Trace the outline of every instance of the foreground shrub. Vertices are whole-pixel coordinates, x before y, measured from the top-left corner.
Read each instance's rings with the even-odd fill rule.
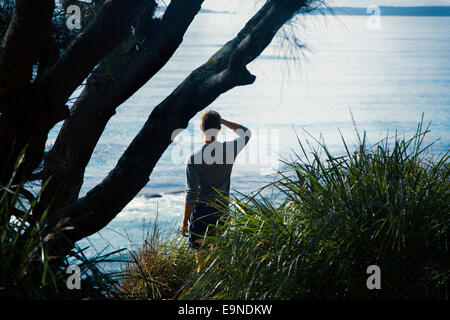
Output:
[[[137,299],[172,299],[177,297],[179,292],[186,280],[194,276],[195,264],[195,254],[187,246],[186,241],[179,236],[174,236],[170,234],[162,235],[158,229],[157,218],[153,224],[153,228],[149,228],[146,239],[143,245],[139,250],[134,251],[130,251],[121,259],[125,262],[122,266],[124,276],[121,282],[121,285],[127,297]]]
[[[72,251],[70,255],[61,259],[54,259],[42,244],[41,226],[45,223],[46,213],[39,219],[33,218],[32,211],[40,194],[35,198],[31,193],[24,190],[22,185],[0,186],[0,299],[31,299],[35,300],[48,299],[104,299],[118,296],[117,278],[121,275],[113,272],[104,272],[100,267],[101,263],[109,261],[109,257],[118,252],[87,258],[84,253],[86,249],[77,248]],[[67,280],[74,273],[66,273],[68,266],[77,266],[80,271],[80,289],[68,289]],[[40,261],[29,259],[38,249]]]

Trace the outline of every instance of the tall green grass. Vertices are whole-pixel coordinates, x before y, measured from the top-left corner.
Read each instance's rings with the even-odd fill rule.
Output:
[[[325,144],[320,142],[318,149],[310,147],[308,151],[303,143],[299,142],[301,152],[290,161],[284,161],[288,169],[278,172],[278,180],[269,187],[275,188],[282,196],[280,201],[260,194],[232,200],[229,216],[220,236],[214,239],[214,248],[207,257],[210,266],[200,275],[187,279],[180,298],[193,299],[448,299],[448,287],[450,262],[448,248],[448,231],[450,212],[449,156],[447,151],[437,156],[432,153],[429,145],[424,145],[424,138],[429,130],[422,127],[421,121],[413,138],[388,137],[372,146],[368,145],[365,135],[360,139],[355,151],[351,151],[346,142],[342,139],[346,154],[338,157],[333,156]],[[366,272],[369,265],[378,265],[381,270],[381,290],[369,290],[365,284],[369,276]]]
[[[128,251],[123,257],[122,271],[124,276],[121,280],[121,286],[125,295],[129,298],[134,299],[149,299],[156,300],[177,298],[186,280],[195,276],[195,254],[188,248],[186,240],[169,231],[164,234],[160,232],[156,217],[152,228],[147,228],[147,235],[142,247],[135,251]]]

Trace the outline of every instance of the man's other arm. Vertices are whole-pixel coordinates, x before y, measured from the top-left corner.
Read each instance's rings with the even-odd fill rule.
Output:
[[[181,226],[180,231],[183,236],[188,236],[187,233],[188,222],[191,214],[194,208],[198,190],[198,174],[194,165],[190,159],[186,165],[186,187],[185,192],[186,196],[184,208],[183,218]]]
[[[184,211],[183,218],[180,230],[182,236],[186,237],[189,235],[187,234],[188,228],[188,222],[191,214],[194,208],[195,203],[185,203],[184,206]]]

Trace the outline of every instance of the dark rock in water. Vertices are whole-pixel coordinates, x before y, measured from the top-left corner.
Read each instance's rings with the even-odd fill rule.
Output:
[[[160,194],[144,194],[143,197],[147,199],[154,198],[162,198],[162,195]]]
[[[146,199],[158,198],[162,198],[164,194],[166,194],[171,195],[184,193],[184,190],[180,190],[176,191],[166,192],[162,194],[157,193],[151,194],[143,194],[140,196]]]
[[[184,193],[184,190],[178,190],[180,191],[175,191],[169,192],[166,194],[179,194]]]

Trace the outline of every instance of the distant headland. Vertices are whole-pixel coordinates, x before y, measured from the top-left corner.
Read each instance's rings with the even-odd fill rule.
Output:
[[[441,17],[450,16],[450,6],[424,6],[404,7],[384,6],[380,6],[381,15],[386,16],[432,16]],[[311,14],[323,14],[327,15],[331,14],[336,15],[354,15],[359,16],[368,15],[367,8],[363,7],[329,7],[327,8],[321,8],[308,13]]]

